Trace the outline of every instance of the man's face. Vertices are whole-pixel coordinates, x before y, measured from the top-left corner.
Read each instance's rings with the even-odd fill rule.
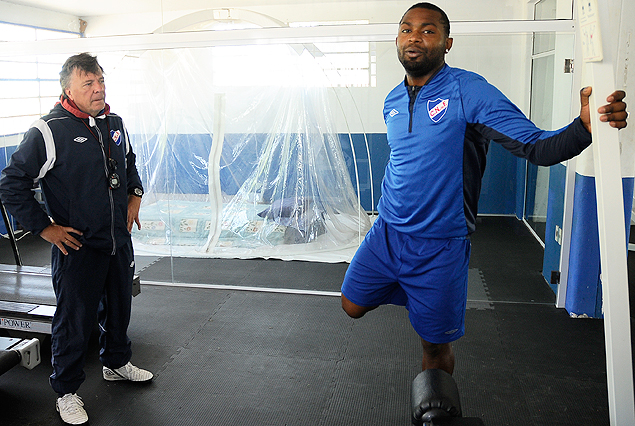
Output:
[[[69,86],[66,90],[67,95],[77,106],[81,111],[95,117],[105,108],[105,88],[104,79],[100,70],[97,75],[90,72],[85,72],[77,68],[75,68],[71,76]]]
[[[444,54],[452,47],[452,39],[446,36],[441,21],[441,15],[437,11],[420,8],[416,8],[407,12],[400,23],[399,32],[396,41],[398,58],[404,67],[408,75],[417,78],[427,76],[441,66],[444,62]]]

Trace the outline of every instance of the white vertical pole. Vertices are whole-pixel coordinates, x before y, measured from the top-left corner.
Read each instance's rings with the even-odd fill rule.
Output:
[[[606,97],[615,90],[615,79],[613,47],[609,42],[613,23],[607,1],[587,0],[578,0],[579,26],[584,55],[586,76],[593,89],[590,102],[594,165],[596,187],[602,285],[610,424],[616,426],[635,426],[635,415],[629,299],[628,292],[627,248],[625,224],[619,136],[617,131],[599,120],[598,107],[606,103]],[[607,29],[609,37],[603,40],[601,28]]]
[[[214,111],[213,138],[208,161],[208,180],[209,194],[211,206],[210,217],[210,228],[207,241],[205,247],[205,252],[210,252],[217,244],[220,234],[223,204],[221,187],[220,182],[220,159],[224,142],[225,130],[225,93],[218,93],[214,95]]]
[[[619,138],[616,130],[599,121],[598,115],[594,113],[600,105],[604,105],[606,96],[614,90],[614,71],[612,65],[601,63],[587,63],[588,73],[593,89],[590,103],[593,135],[593,146],[599,230],[605,337],[609,407],[611,425],[635,425],[635,417],[628,285],[627,252]]]
[[[575,186],[578,162],[577,157],[567,160],[566,167],[565,187],[563,215],[562,238],[559,268],[560,274],[560,279],[556,295],[556,308],[566,308],[567,293],[572,233],[573,213]],[[573,89],[571,96],[571,102],[570,119],[579,116],[580,104],[578,90]],[[573,58],[582,58],[582,48],[577,31]],[[573,73],[573,88],[581,87],[582,81],[582,72],[577,71]],[[577,8],[573,9],[573,18],[577,21],[578,17]],[[579,67],[583,71],[585,67]],[[565,6],[561,6],[564,10]]]
[[[560,278],[556,298],[556,308],[565,308],[568,280],[569,266],[571,239],[573,216],[573,209],[575,185],[576,173],[576,159],[574,158],[567,161],[566,170],[563,217],[561,249],[560,264],[559,263]]]

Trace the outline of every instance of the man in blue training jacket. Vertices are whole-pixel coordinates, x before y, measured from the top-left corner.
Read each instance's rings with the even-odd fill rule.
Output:
[[[555,131],[541,131],[498,90],[477,74],[445,65],[444,58],[453,45],[448,17],[440,8],[429,3],[417,3],[402,16],[396,41],[398,57],[406,72],[405,80],[389,93],[385,100],[384,115],[391,152],[382,186],[382,196],[378,205],[378,217],[351,261],[342,286],[342,307],[349,316],[357,318],[383,304],[403,305],[407,308],[411,323],[421,339],[423,350],[422,369],[441,369],[452,375],[454,367],[454,356],[451,343],[463,336],[470,246],[469,236],[475,229],[478,200],[489,140],[499,143],[513,154],[538,165],[549,166],[576,156],[591,144],[589,100],[591,88],[581,90],[581,115],[565,128]],[[607,98],[608,105],[599,108],[600,120],[618,129],[625,127],[627,117],[624,91],[616,91]]]
[[[86,53],[69,57],[60,72],[61,98],[49,114],[36,121],[26,133],[0,178],[0,196],[7,209],[24,227],[52,244],[52,280],[57,304],[52,323],[51,343],[53,372],[50,378],[51,387],[58,395],[56,408],[65,424],[86,424],[88,418],[81,399],[76,393],[85,378],[83,369],[90,336],[98,317],[100,327],[100,359],[103,364],[103,378],[109,381],[122,380],[145,382],[152,379],[153,374],[131,364],[131,343],[126,333],[130,320],[134,261],[130,231],[135,223],[141,228],[138,215],[143,190],[124,123],[106,104],[103,71],[96,58]],[[40,183],[47,211],[43,210],[33,196],[34,181]]]

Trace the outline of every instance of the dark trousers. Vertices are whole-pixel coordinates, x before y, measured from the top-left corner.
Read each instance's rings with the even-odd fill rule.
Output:
[[[75,393],[85,379],[84,367],[90,336],[98,319],[100,330],[100,359],[103,365],[110,368],[118,368],[126,364],[131,358],[131,343],[127,336],[127,330],[130,320],[132,283],[134,268],[132,246],[130,242],[116,250],[116,254],[112,255],[84,246],[77,251],[69,249],[69,255],[65,255],[54,245],[52,249],[52,280],[58,306],[52,321],[52,357],[53,373],[50,377],[51,386],[60,396],[69,393]]]

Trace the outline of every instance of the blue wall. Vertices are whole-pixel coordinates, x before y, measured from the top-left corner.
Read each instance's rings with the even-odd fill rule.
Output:
[[[595,178],[576,174],[571,239],[569,269],[565,307],[569,313],[597,318],[602,317],[602,289],[600,277],[600,257]],[[634,178],[623,178],[624,216],[625,221],[624,226],[627,242],[629,238],[631,209],[632,207]]]
[[[545,252],[543,260],[543,269],[542,274],[548,284],[551,280],[551,271],[560,271],[560,266],[561,244],[556,241],[555,232],[556,226],[562,229],[563,223],[564,205],[564,201],[566,181],[566,165],[558,164],[550,167],[549,176],[549,188],[545,237]],[[557,293],[557,284],[550,284],[553,291]]]
[[[490,143],[489,150],[487,156],[487,165],[483,177],[481,193],[479,201],[479,214],[503,214],[510,215],[517,214],[517,190],[522,189],[520,196],[524,200],[524,161],[512,155],[497,143]],[[521,180],[521,186],[517,185],[519,177]]]
[[[142,155],[148,161],[144,164],[137,164],[144,183],[159,192],[204,194],[208,192],[207,175],[207,163],[212,140],[211,134],[186,134],[184,135],[168,135],[164,145],[148,144],[144,146],[153,146],[153,151]],[[523,200],[524,184],[524,161],[514,157],[497,144],[491,143],[487,158],[487,166],[483,179],[479,209],[480,214],[510,214],[522,215],[522,207],[519,214],[519,199]],[[358,171],[361,205],[368,211],[375,210],[381,194],[381,183],[390,152],[385,134],[375,133],[371,134],[339,134],[342,149],[352,180],[353,186],[357,188],[352,150],[354,148]],[[225,191],[239,190],[233,182],[243,180],[256,163],[257,154],[268,136],[264,134],[243,135],[226,134],[221,163],[221,180]],[[13,146],[6,148],[0,148],[0,167],[4,168],[8,158],[17,147]],[[232,150],[239,142],[246,146],[240,157],[234,158]],[[371,201],[371,182],[369,170],[369,163],[372,167],[372,179],[373,201]],[[369,162],[366,146],[367,141],[371,158]],[[142,136],[131,135],[133,142]],[[4,225],[0,224],[3,233],[7,233]],[[243,176],[234,176],[238,170]]]
[[[212,141],[211,135],[203,134],[167,135],[165,146],[143,156],[150,159],[143,167],[138,164],[143,181],[147,183],[152,179],[152,186],[157,192],[203,194],[208,192],[207,177],[207,162]],[[381,194],[381,183],[390,152],[385,134],[376,133],[372,134],[338,134],[353,186],[357,189],[357,181],[355,177],[355,160],[357,163],[360,192],[360,202],[366,211],[375,210]],[[498,144],[491,144],[487,157],[487,166],[483,179],[483,183],[479,205],[479,212],[483,214],[517,214],[517,196],[519,172],[522,179],[524,171],[524,162],[514,157]],[[229,194],[235,193],[240,187],[235,182],[243,182],[255,166],[258,154],[269,136],[265,134],[252,134],[247,136],[238,134],[226,134],[223,147],[220,176],[222,189]],[[241,155],[236,158],[233,151],[238,145],[242,146]],[[372,199],[369,164],[372,168]],[[524,181],[520,187],[524,192]],[[132,136],[133,141],[140,136]],[[368,150],[371,158],[369,162]]]
[[[158,192],[204,194],[208,193],[208,175],[207,164],[213,136],[205,134],[173,134],[167,136],[164,146],[159,146],[151,141],[144,146],[152,146],[152,152],[137,155],[147,159],[145,164],[137,163],[143,182],[150,185]],[[357,164],[361,203],[366,210],[374,210],[381,193],[381,181],[389,156],[386,134],[352,134],[338,134],[343,154],[353,185],[357,190],[357,179],[355,179],[355,160]],[[221,186],[226,193],[234,194],[239,190],[240,186],[255,168],[260,151],[271,136],[266,134],[226,134],[220,161],[220,174]],[[371,201],[371,182],[368,155],[370,151],[373,179],[374,205]],[[132,135],[133,144],[141,146],[133,141],[141,137]],[[236,155],[236,149],[240,149],[240,155]],[[275,151],[270,157],[277,158]],[[366,139],[370,149],[366,150]],[[301,136],[291,134],[291,138]]]

